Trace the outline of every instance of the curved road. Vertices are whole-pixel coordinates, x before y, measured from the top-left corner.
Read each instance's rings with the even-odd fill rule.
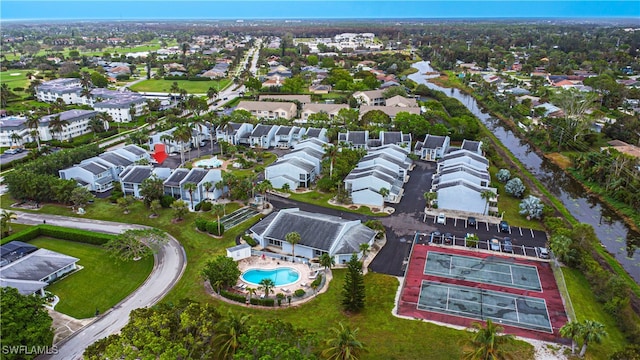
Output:
[[[154,266],[150,275],[142,285],[122,301],[89,324],[78,331],[68,338],[57,344],[58,354],[42,356],[38,359],[58,359],[62,360],[75,359],[81,359],[85,349],[96,341],[118,332],[129,322],[129,313],[134,309],[151,306],[159,302],[178,281],[184,272],[186,265],[186,255],[184,249],[176,239],[169,235],[169,240],[154,256]],[[145,226],[52,215],[17,212],[18,218],[15,222],[26,224],[41,224],[45,219],[48,224],[107,233],[117,234],[129,229],[147,228]]]

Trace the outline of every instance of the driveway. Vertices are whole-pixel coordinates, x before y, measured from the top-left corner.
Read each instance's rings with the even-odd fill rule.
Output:
[[[186,267],[186,255],[182,246],[176,239],[169,235],[169,240],[154,256],[154,266],[150,275],[142,285],[121,302],[60,343],[56,344],[58,352],[54,355],[40,356],[39,359],[81,359],[84,351],[87,347],[99,340],[120,331],[129,321],[129,315],[132,310],[139,308],[152,306],[161,300],[175,285],[181,277]],[[40,224],[45,220],[47,224],[114,234],[120,233],[128,229],[145,228],[144,226],[61,216],[20,212],[16,211],[18,219],[14,222],[33,225]]]

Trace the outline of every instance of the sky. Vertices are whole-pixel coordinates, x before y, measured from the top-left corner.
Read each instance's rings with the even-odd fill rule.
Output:
[[[536,1],[498,0],[479,1],[475,0],[408,0],[392,1],[338,0],[330,1],[308,0],[287,1],[255,0],[178,0],[168,1],[146,0],[86,0],[82,1],[54,0],[0,0],[0,20],[90,20],[95,19],[122,20],[215,19],[394,19],[434,19],[443,18],[466,19],[509,18],[531,19],[578,18],[625,18],[637,19],[640,27],[640,0],[621,0],[611,1],[593,0],[589,1],[577,0],[540,0]]]

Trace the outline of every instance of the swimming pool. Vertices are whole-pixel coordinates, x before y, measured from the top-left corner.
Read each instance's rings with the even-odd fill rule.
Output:
[[[292,268],[286,267],[281,267],[274,269],[267,270],[261,269],[250,269],[242,274],[242,280],[252,284],[259,285],[262,280],[266,278],[273,280],[276,286],[281,286],[293,283],[299,280],[300,276],[299,272]]]

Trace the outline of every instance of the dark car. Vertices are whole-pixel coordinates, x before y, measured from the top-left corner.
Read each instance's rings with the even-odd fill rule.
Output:
[[[503,251],[513,253],[513,244],[510,237],[505,237],[503,241]]]
[[[467,222],[467,226],[470,227],[476,227],[476,218],[474,217],[468,217]]]
[[[453,240],[453,235],[450,233],[445,233],[444,236],[444,240],[446,244],[451,244]]]
[[[442,235],[440,231],[435,231],[431,233],[431,241],[434,242],[438,243],[442,241]]]
[[[505,221],[504,220],[499,223],[499,228],[501,232],[506,232],[508,233],[510,229],[509,224]]]

